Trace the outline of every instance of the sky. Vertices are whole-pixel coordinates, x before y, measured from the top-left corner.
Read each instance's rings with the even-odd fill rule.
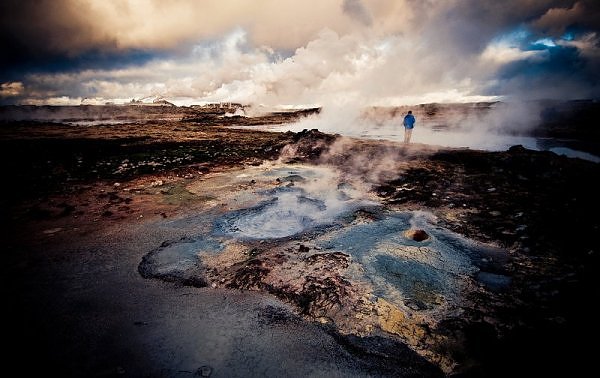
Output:
[[[0,9],[0,104],[85,104],[125,103],[133,99],[148,101],[163,99],[181,105],[228,101],[269,106],[320,106],[352,104],[389,106],[436,102],[469,102],[473,101],[600,98],[600,0],[274,0],[110,0],[1,0]]]

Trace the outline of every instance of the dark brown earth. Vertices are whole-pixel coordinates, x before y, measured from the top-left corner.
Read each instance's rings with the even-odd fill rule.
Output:
[[[209,173],[279,158],[284,150],[286,160],[335,165],[364,178],[390,208],[432,211],[451,229],[473,239],[495,243],[509,250],[512,259],[506,268],[512,279],[511,289],[472,299],[475,304],[465,318],[449,319],[437,329],[455,341],[446,352],[462,366],[455,373],[465,376],[502,376],[518,374],[553,375],[579,375],[594,365],[593,349],[586,344],[599,335],[592,308],[597,300],[598,255],[599,207],[597,181],[600,165],[516,147],[504,152],[445,150],[432,146],[404,146],[389,142],[352,140],[313,131],[298,133],[272,133],[234,130],[192,122],[167,121],[108,126],[84,127],[37,123],[6,123],[0,130],[0,157],[4,180],[0,205],[4,245],[3,290],[14,335],[9,340],[17,358],[32,350],[28,356],[66,375],[175,375],[172,362],[149,364],[130,348],[150,348],[152,357],[159,354],[158,345],[147,346],[162,339],[173,360],[186,353],[178,343],[169,350],[167,318],[181,316],[172,313],[156,319],[145,345],[128,342],[132,331],[119,322],[127,318],[134,329],[146,327],[149,321],[126,314],[143,313],[150,304],[111,306],[110,302],[129,289],[110,286],[125,281],[146,301],[175,306],[184,312],[191,308],[161,296],[189,295],[189,288],[163,285],[137,277],[137,264],[149,246],[161,240],[159,235],[149,235],[139,250],[129,241],[122,256],[117,248],[136,225],[193,211],[195,204],[184,187],[187,181]],[[346,375],[436,375],[440,372],[393,338],[345,336],[325,327],[324,333],[333,337],[340,368],[321,371]],[[299,324],[318,312],[319,303],[328,300],[308,295],[302,298],[287,298],[293,309],[273,310],[262,321]],[[262,287],[251,255],[248,263],[233,276],[231,288],[250,290]],[[344,282],[313,282],[316,286],[330,285],[332,290],[306,291],[343,296]],[[229,300],[219,301],[203,293],[214,306],[233,306]],[[124,362],[112,363],[127,355],[136,374]],[[193,327],[194,319],[188,313],[181,322]],[[144,285],[150,285],[153,294],[143,297]],[[225,371],[241,373],[230,365],[222,365]],[[343,261],[345,256],[325,256]],[[285,300],[286,293],[272,293]],[[397,368],[388,366],[391,357]],[[195,311],[203,307],[194,301]]]

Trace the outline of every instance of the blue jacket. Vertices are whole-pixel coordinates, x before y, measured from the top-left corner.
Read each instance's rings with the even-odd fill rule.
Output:
[[[415,118],[412,114],[407,114],[404,118],[403,125],[408,129],[413,129],[416,121]]]

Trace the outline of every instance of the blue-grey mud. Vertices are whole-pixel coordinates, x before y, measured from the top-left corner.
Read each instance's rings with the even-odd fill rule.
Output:
[[[506,250],[467,239],[439,225],[433,214],[421,211],[392,211],[381,204],[362,180],[328,166],[271,163],[264,165],[206,176],[187,185],[187,190],[201,197],[216,199],[206,203],[206,208],[190,216],[148,225],[152,228],[197,229],[196,233],[177,240],[167,240],[144,256],[139,268],[142,275],[192,285],[263,290],[296,305],[301,313],[333,325],[343,333],[365,336],[377,330],[393,333],[418,352],[449,371],[455,368],[450,357],[438,351],[426,329],[434,330],[439,322],[450,317],[461,316],[472,293],[488,289],[501,291],[510,285],[510,277],[503,274],[509,256]],[[425,237],[417,242],[411,236],[411,230],[419,230]]]
[[[3,290],[11,332],[9,360],[34,355],[40,367],[19,367],[20,373],[56,373],[68,376],[110,375],[155,376],[433,376],[456,373],[468,376],[502,376],[519,373],[577,374],[592,366],[592,351],[583,344],[598,333],[588,305],[598,297],[594,279],[597,275],[598,197],[592,179],[598,177],[599,164],[516,147],[497,153],[347,138],[313,131],[278,133],[227,129],[191,120],[96,126],[18,123],[2,125],[2,166],[9,180],[2,187],[2,223],[6,252]]]

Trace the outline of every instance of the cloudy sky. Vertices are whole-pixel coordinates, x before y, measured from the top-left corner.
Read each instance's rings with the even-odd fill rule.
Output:
[[[1,0],[0,6],[0,104],[64,104],[125,102],[134,98],[149,101],[160,97],[180,105],[222,101],[275,105],[355,103],[374,105],[390,105],[514,98],[521,99],[558,98],[563,99],[600,98],[600,0],[588,0],[221,0]]]

